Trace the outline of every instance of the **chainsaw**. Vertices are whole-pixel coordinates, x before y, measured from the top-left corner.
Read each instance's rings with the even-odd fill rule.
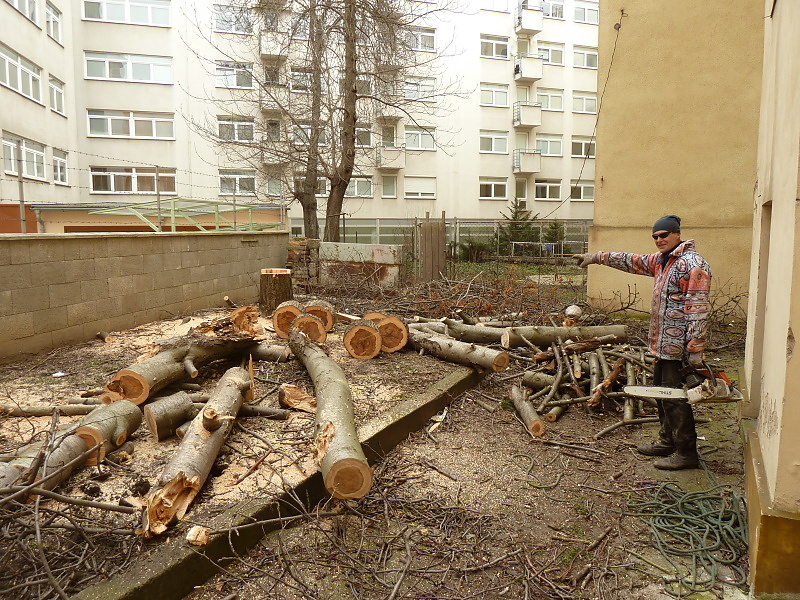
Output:
[[[741,392],[737,390],[723,372],[717,372],[721,376],[716,378],[714,369],[703,361],[705,373],[688,365],[681,370],[681,374],[685,376],[685,384],[683,388],[675,388],[655,386],[642,386],[628,385],[623,388],[624,392],[633,396],[678,401],[686,401],[692,405],[700,403],[716,403],[737,402],[743,399]]]

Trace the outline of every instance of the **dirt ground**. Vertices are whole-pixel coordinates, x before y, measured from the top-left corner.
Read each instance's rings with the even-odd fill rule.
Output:
[[[414,432],[375,467],[375,482],[368,496],[359,501],[328,501],[305,518],[265,538],[250,554],[219,567],[223,570],[186,597],[192,600],[283,598],[353,599],[446,598],[556,598],[655,599],[675,597],[743,598],[742,575],[747,573],[746,556],[734,533],[726,532],[715,559],[698,558],[695,546],[713,546],[708,528],[692,543],[693,531],[675,535],[677,551],[668,558],[658,550],[674,532],[672,524],[650,526],[638,515],[663,514],[674,499],[691,504],[697,495],[727,517],[737,512],[743,492],[742,452],[734,404],[700,406],[695,413],[710,422],[697,425],[703,469],[669,473],[653,469],[652,460],[635,453],[635,445],[656,436],[654,425],[625,426],[595,440],[594,434],[623,418],[613,409],[590,413],[581,404],[572,407],[537,440],[528,435],[507,399],[508,389],[532,363],[515,359],[507,371],[487,376],[479,387],[464,393],[422,431]],[[4,549],[0,550],[0,598],[59,598],[54,579],[68,596],[120,570],[161,543],[134,535],[139,516],[45,499],[23,505],[4,500],[10,491],[0,491],[0,519]],[[0,404],[53,405],[103,385],[116,371],[128,365],[154,341],[177,336],[225,311],[214,310],[162,320],[118,334],[107,343],[95,340],[0,365]],[[317,469],[312,456],[313,415],[298,412],[285,422],[254,417],[240,420],[188,516],[249,497],[273,495]],[[353,392],[357,423],[362,423],[443,378],[457,366],[408,349],[368,361],[353,360],[342,348],[340,322],[325,343],[330,354],[344,370]],[[157,443],[143,425],[133,436],[134,451],[116,462],[79,470],[56,491],[72,498],[116,505],[125,497],[146,495],[177,446],[176,438]],[[277,385],[288,382],[314,392],[309,377],[299,362],[257,364],[255,404],[277,406]],[[0,455],[43,435],[53,427],[53,418],[1,417]],[[207,392],[230,364],[221,361],[202,371],[197,381]],[[735,378],[738,352],[708,353]],[[687,575],[703,593],[692,594],[674,581]],[[266,455],[266,460],[249,475],[254,463]]]

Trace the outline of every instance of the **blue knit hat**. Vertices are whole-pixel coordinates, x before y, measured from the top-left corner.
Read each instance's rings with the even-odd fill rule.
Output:
[[[652,230],[653,232],[660,231],[664,231],[680,233],[680,229],[681,217],[674,215],[669,215],[659,218],[654,224]]]

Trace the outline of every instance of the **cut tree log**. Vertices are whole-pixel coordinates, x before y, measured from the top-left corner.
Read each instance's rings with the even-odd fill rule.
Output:
[[[437,357],[451,362],[490,369],[496,372],[507,368],[510,358],[508,352],[496,350],[459,341],[441,336],[410,329],[409,334],[409,340],[415,348],[424,350]]]
[[[72,435],[70,431],[58,433],[52,444],[52,447],[43,459],[33,480],[37,481],[49,475],[59,473],[37,486],[43,489],[53,489],[71,475],[72,471],[85,463],[85,458],[71,465],[69,464],[88,451],[84,439]],[[45,451],[39,443],[30,446],[12,461],[0,463],[0,487],[10,487],[19,483],[24,478],[29,481],[30,471],[38,461],[40,453]]]
[[[314,384],[317,401],[317,409],[315,425],[315,441],[320,469],[326,489],[333,497],[345,499],[364,497],[372,486],[373,475],[360,444],[354,423],[354,411],[351,391],[343,371],[320,347],[299,331],[293,331],[289,339],[289,345],[295,355],[305,366]]]
[[[304,313],[296,317],[290,327],[290,332],[295,329],[301,331],[314,341],[318,343],[324,343],[327,338],[327,334],[324,323],[316,316]]]
[[[627,359],[621,357],[617,359],[607,376],[596,388],[592,390],[592,396],[588,402],[588,406],[595,407],[599,405],[604,394],[607,391],[612,387],[623,370]]]
[[[322,300],[314,300],[306,302],[302,307],[305,313],[318,317],[323,323],[326,332],[331,332],[336,322],[336,312],[334,306],[329,302]]]
[[[387,315],[380,312],[368,312],[362,316],[362,319],[369,320],[376,322],[386,318]]]
[[[272,314],[275,309],[283,303],[293,299],[291,269],[262,269],[260,273],[259,302],[259,308],[262,314],[266,316]]]
[[[303,313],[303,308],[301,304],[293,300],[288,300],[278,305],[274,310],[272,314],[272,324],[275,332],[281,339],[288,339],[289,335],[289,330],[294,320]]]
[[[144,405],[143,412],[145,422],[152,436],[159,441],[163,440],[175,435],[175,430],[184,423],[194,418],[199,411],[190,395],[183,391],[159,399]]]
[[[408,324],[408,329],[412,329],[427,332],[432,332],[447,336],[447,327],[443,322],[437,321],[431,321],[429,322],[412,322]]]
[[[623,325],[610,325],[608,326],[562,327],[542,326],[514,327],[505,329],[501,338],[501,345],[505,348],[513,348],[527,346],[526,342],[522,339],[523,337],[532,344],[538,346],[548,346],[557,341],[559,337],[563,340],[581,338],[592,338],[604,336],[614,336],[606,340],[627,341],[627,327]]]
[[[535,437],[541,437],[545,431],[545,425],[536,411],[533,405],[528,399],[528,395],[526,390],[519,386],[511,386],[509,390],[509,397],[528,431]]]
[[[377,322],[381,340],[381,351],[388,353],[393,353],[404,348],[408,341],[408,328],[402,320],[393,316],[389,316]]]
[[[345,348],[352,357],[364,360],[372,359],[379,354],[381,350],[382,344],[381,332],[378,326],[374,321],[366,319],[360,319],[347,326],[342,338]]]
[[[287,362],[292,356],[290,349],[286,346],[274,345],[262,342],[249,349],[249,352],[253,359],[257,361],[280,362]]]
[[[81,415],[86,415],[99,406],[98,404],[67,404],[65,405],[43,406],[18,406],[0,405],[0,416],[27,417],[51,416],[56,409],[62,415],[70,416]]]
[[[119,371],[105,387],[105,392],[100,398],[105,405],[125,399],[136,404],[141,404],[158,391],[173,383],[181,380],[198,368],[219,358],[234,356],[245,351],[254,344],[251,337],[237,339],[215,338],[200,334],[190,335],[169,342],[172,346],[143,361]]]
[[[499,344],[503,334],[507,329],[504,328],[471,325],[448,318],[443,320],[446,330],[446,334],[458,340],[472,343],[485,344]]]
[[[101,444],[96,454],[87,459],[86,464],[91,465],[98,464],[108,452],[112,451],[120,446],[138,429],[142,422],[142,410],[135,404],[125,399],[111,404],[100,407],[87,415],[80,422],[79,426],[74,430],[74,434],[84,440],[87,449],[97,444]]]
[[[202,412],[193,419],[178,449],[163,471],[158,481],[158,487],[148,496],[143,521],[143,537],[148,538],[163,533],[171,523],[183,517],[207,478],[219,452],[233,427],[233,421],[247,396],[252,396],[252,379],[248,370],[240,367],[235,367],[228,370],[219,381],[204,410],[212,409],[217,416],[218,428],[211,432],[204,428]]]

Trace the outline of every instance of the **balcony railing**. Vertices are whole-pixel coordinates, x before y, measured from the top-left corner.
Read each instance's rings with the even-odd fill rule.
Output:
[[[529,149],[515,149],[513,152],[513,172],[516,174],[531,174],[541,172],[541,154],[539,150]]]
[[[520,101],[513,104],[513,125],[520,129],[537,127],[541,125],[541,104],[524,101]]]
[[[397,170],[405,168],[406,157],[405,148],[399,147],[380,145],[376,147],[376,160],[377,168],[383,170]]]
[[[281,60],[286,59],[288,55],[289,37],[287,32],[264,30],[260,34],[260,48],[261,58],[265,60]]]
[[[543,29],[543,13],[541,5],[538,1],[530,0],[526,0],[519,3],[515,13],[515,34],[525,36],[532,36],[540,33]]]
[[[515,60],[514,71],[514,77],[515,81],[523,83],[532,83],[541,79],[543,75],[543,70],[544,58],[537,54],[533,55],[518,55]]]

